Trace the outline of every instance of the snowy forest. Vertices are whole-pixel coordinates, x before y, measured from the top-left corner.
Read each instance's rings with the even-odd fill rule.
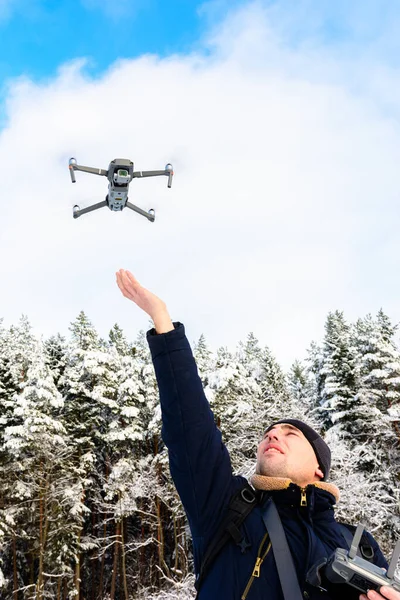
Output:
[[[107,340],[100,337],[89,319],[82,311],[71,325],[69,340],[58,334],[44,340],[34,335],[27,316],[7,329],[0,321],[0,598],[13,600],[72,599],[81,600],[184,599],[195,598],[190,533],[182,507],[170,478],[167,452],[161,438],[161,418],[156,381],[145,334],[142,330],[131,343],[117,324],[112,327]],[[326,316],[324,339],[318,344],[312,341],[307,352],[285,373],[268,347],[262,347],[253,332],[233,350],[223,347],[211,353],[203,336],[192,345],[203,385],[231,456],[234,471],[248,477],[254,472],[256,448],[268,423],[283,418],[301,418],[321,432],[332,451],[331,482],[338,486],[342,496],[335,512],[337,520],[354,524],[363,522],[378,541],[388,559],[400,534],[400,358],[396,327],[382,311],[350,324],[339,310]]]

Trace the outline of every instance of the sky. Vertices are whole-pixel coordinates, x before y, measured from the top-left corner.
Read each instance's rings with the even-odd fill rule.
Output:
[[[396,324],[400,319],[400,209],[400,4],[388,0],[357,2],[318,0],[235,1],[145,0],[79,0],[75,3],[38,0],[0,0],[0,161],[2,173],[0,232],[1,274],[0,316],[8,327],[26,314],[37,333],[69,335],[69,325],[83,309],[104,338],[117,322],[130,340],[149,325],[149,317],[120,294],[114,275],[120,267],[132,271],[141,283],[166,301],[172,319],[184,322],[189,340],[194,343],[203,332],[212,350],[224,345],[231,349],[251,332],[272,351],[284,368],[305,356],[311,340],[321,340],[328,311],[342,310],[350,322],[382,308]],[[73,220],[72,205],[86,206],[104,199],[108,180],[78,172],[72,186],[67,163],[72,155],[82,164],[106,169],[113,158],[130,158],[138,170],[161,169],[171,161],[175,174],[171,190],[165,177],[132,181],[129,200],[146,210],[156,209],[154,224],[127,209],[119,213],[103,209]]]

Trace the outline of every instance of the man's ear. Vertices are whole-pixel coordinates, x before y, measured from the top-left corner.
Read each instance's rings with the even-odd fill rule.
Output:
[[[318,466],[315,471],[315,475],[320,477],[322,479],[324,478],[324,474],[319,467],[320,466]]]

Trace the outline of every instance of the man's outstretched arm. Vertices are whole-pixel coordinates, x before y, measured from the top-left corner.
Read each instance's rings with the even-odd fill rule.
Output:
[[[203,537],[214,528],[232,492],[232,470],[229,455],[222,441],[220,432],[215,424],[213,415],[205,396],[194,358],[182,324],[172,323],[165,304],[162,300],[141,286],[131,273],[122,270],[117,273],[117,282],[124,296],[133,301],[152,318],[156,329],[148,333],[148,339],[159,388],[163,427],[162,436],[168,448],[171,474],[188,516],[193,535]]]

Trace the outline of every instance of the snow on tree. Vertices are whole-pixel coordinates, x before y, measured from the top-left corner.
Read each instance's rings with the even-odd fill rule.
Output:
[[[371,315],[367,315],[364,319],[358,319],[353,329],[352,341],[357,353],[356,380],[356,389],[355,399],[357,403],[357,412],[358,420],[354,422],[353,439],[360,443],[364,442],[370,439],[372,435],[377,439],[381,437],[386,437],[388,423],[384,413],[381,409],[388,402],[382,400],[386,390],[382,390],[381,379],[376,379],[372,374],[378,371],[382,376],[382,359],[379,347],[381,337],[377,323],[373,320]],[[369,467],[366,463],[365,468]]]
[[[208,382],[207,379],[207,374],[210,369],[211,365],[212,353],[209,349],[206,342],[205,336],[202,333],[197,343],[194,344],[193,353],[196,363],[199,375],[202,381],[203,386],[206,386]]]
[[[261,366],[262,370],[261,377],[261,385],[265,398],[274,398],[277,394],[288,399],[289,397],[285,375],[279,364],[269,348],[265,347],[262,352],[261,357]]]
[[[140,417],[144,434],[144,440],[146,440],[148,445],[157,446],[155,453],[158,453],[161,442],[161,409],[159,401],[159,397],[158,388],[150,352],[144,331],[140,331],[137,336],[134,342],[134,346],[136,350],[135,358],[136,362],[136,371],[139,375],[138,379],[141,391],[145,397],[141,409],[141,415]]]
[[[289,372],[286,377],[288,390],[291,396],[295,401],[297,405],[303,404],[306,411],[310,410],[315,391],[314,380],[310,375],[307,365],[296,359],[291,366]]]
[[[248,375],[254,378],[258,382],[260,382],[265,374],[262,364],[263,358],[263,352],[257,339],[251,331],[248,335],[245,343],[239,342],[236,353],[239,361],[248,370]]]
[[[50,370],[53,375],[55,384],[57,385],[60,378],[64,373],[66,367],[67,351],[67,344],[65,338],[59,334],[51,337],[44,342],[45,360]]]
[[[235,468],[240,468],[239,463],[243,457],[253,450],[251,442],[249,442],[250,432],[246,430],[249,423],[254,430],[254,409],[256,396],[260,396],[261,390],[258,384],[249,376],[245,367],[236,359],[229,359],[218,357],[214,371],[209,372],[208,379],[208,385],[205,390],[215,417],[217,426],[221,429],[224,441],[229,449]],[[240,438],[240,442],[237,446],[238,438]]]
[[[350,327],[346,322],[342,312],[329,313],[325,326],[325,334],[323,352],[323,360],[319,375],[322,383],[321,396],[319,400],[320,406],[320,411],[324,429],[328,429],[340,419],[341,428],[344,434],[351,437],[356,428],[352,425],[356,419],[357,403],[355,399],[356,372],[355,367],[356,360],[355,353],[350,341]]]
[[[71,332],[74,345],[83,351],[100,349],[101,345],[101,341],[97,332],[83,310],[81,311],[75,321],[70,325],[69,329]]]
[[[13,376],[12,365],[12,360],[13,360],[10,349],[10,343],[9,336],[5,335],[0,340],[0,447],[2,447],[4,430],[7,426],[12,425],[14,421],[14,407],[15,403],[14,398],[15,394],[20,390],[20,382]]]
[[[392,326],[388,317],[380,310],[377,316],[377,335],[374,336],[375,347],[364,360],[369,361],[368,365],[370,369],[369,375],[363,381],[381,391],[380,397],[377,400],[377,405],[380,410],[388,414],[393,425],[398,441],[400,441],[400,432],[399,428],[400,412],[400,353],[396,347],[394,340],[394,336],[398,326]]]
[[[167,589],[163,589],[149,594],[149,591],[147,587],[142,587],[138,593],[137,600],[194,600],[197,594],[194,586],[195,582],[195,576],[191,574],[185,577],[182,582],[175,582],[177,581],[165,577],[164,581],[169,584]]]
[[[313,370],[321,392],[322,408],[318,407],[312,413],[321,423],[323,429],[328,429],[325,438],[328,444],[332,444],[332,478],[345,495],[344,512],[349,522],[366,518],[369,527],[381,534],[385,530],[390,542],[394,542],[400,531],[400,521],[398,512],[399,448],[398,440],[391,427],[387,400],[388,386],[383,383],[391,375],[396,386],[398,354],[391,339],[394,331],[381,313],[376,321],[369,315],[351,327],[345,323],[342,313],[337,312],[328,316],[323,354],[315,351],[313,355]],[[365,498],[371,498],[373,493],[373,500],[366,505]],[[389,543],[381,538],[380,542]],[[384,368],[389,363],[390,369]]]
[[[85,538],[92,544],[98,535],[102,520],[96,508],[102,502],[102,486],[111,468],[110,461],[110,452],[113,444],[106,441],[111,426],[118,414],[117,394],[118,390],[118,373],[120,366],[120,356],[115,349],[106,348],[89,319],[82,311],[71,325],[72,341],[69,347],[65,372],[58,382],[65,401],[63,414],[65,426],[73,442],[76,459],[76,467],[81,466],[85,485],[82,490],[81,499],[81,509],[87,517],[81,528],[79,539]],[[81,579],[81,568],[86,569],[90,568],[86,562],[93,555],[89,553],[77,556],[75,568],[75,585],[79,587]]]
[[[398,485],[392,485],[398,475],[398,465],[388,465],[380,448],[370,441],[350,446],[347,439],[337,427],[332,427],[324,436],[325,441],[331,449],[332,459],[330,482],[334,483],[340,490],[341,498],[335,509],[335,519],[355,525],[362,523],[373,533],[387,559],[389,559],[400,533],[400,520],[399,516],[400,496],[400,489]],[[369,458],[368,461],[371,465],[371,469],[365,470],[358,468],[366,462],[366,454]]]
[[[110,453],[116,456],[123,456],[133,453],[143,438],[143,425],[142,409],[145,402],[146,390],[141,379],[141,371],[136,358],[132,356],[126,355],[122,356],[118,354],[117,368],[115,373],[117,386],[112,416],[107,425],[108,428],[104,435],[104,441],[110,448]]]
[[[80,451],[84,453],[94,448],[96,442],[105,431],[105,424],[104,415],[115,406],[116,384],[115,372],[118,365],[115,356],[101,350],[101,342],[95,329],[85,314],[81,312],[75,321],[71,324],[72,342],[69,346],[65,370],[59,381],[59,386],[65,398],[64,415],[67,429]]]
[[[256,452],[257,447],[267,426],[272,422],[285,418],[300,418],[301,408],[290,400],[283,371],[267,347],[263,350],[259,348],[257,339],[250,333],[245,344],[240,343],[234,355],[222,347],[218,352],[214,368],[208,375],[208,385],[205,390],[218,425],[222,431],[223,439],[229,450],[234,470],[246,476],[254,472]]]
[[[128,341],[122,330],[117,323],[112,328],[109,333],[109,346],[116,348],[117,352],[123,356],[135,355],[136,349]]]
[[[43,347],[38,341],[36,350],[26,374],[26,379],[21,385],[22,391],[15,399],[14,413],[16,424],[5,428],[3,450],[8,457],[2,464],[1,494],[8,501],[3,516],[13,557],[14,571],[12,580],[15,593],[16,586],[26,589],[26,598],[33,597],[40,599],[56,590],[58,580],[68,574],[72,586],[70,565],[78,546],[77,532],[80,527],[80,515],[71,516],[74,506],[80,499],[80,494],[73,490],[79,482],[78,473],[73,469],[71,449],[66,431],[60,419],[63,401],[54,384],[53,378],[46,364]]]
[[[5,427],[12,424],[14,411],[14,395],[20,391],[22,383],[25,381],[28,368],[31,364],[37,341],[32,333],[31,326],[26,316],[22,316],[17,326],[12,326],[6,331],[3,330],[0,340],[0,445]]]

